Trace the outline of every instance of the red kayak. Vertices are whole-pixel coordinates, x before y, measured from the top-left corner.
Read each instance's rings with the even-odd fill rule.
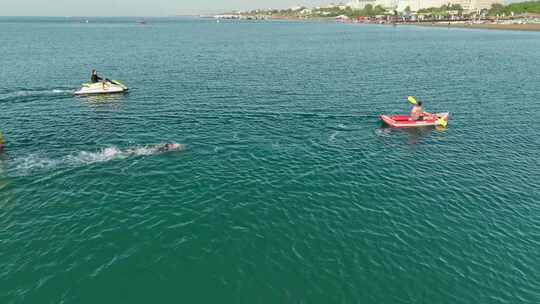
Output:
[[[424,116],[422,120],[415,120],[417,121],[410,120],[410,116],[396,115],[389,116],[385,115],[381,115],[380,118],[382,121],[391,127],[396,128],[424,127],[425,126],[445,126],[448,122],[449,117],[449,113],[438,113],[430,116]]]

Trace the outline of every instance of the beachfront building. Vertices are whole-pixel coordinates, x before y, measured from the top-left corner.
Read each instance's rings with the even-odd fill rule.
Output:
[[[378,0],[353,0],[347,4],[350,8],[358,10],[362,9],[368,4],[375,6],[374,3]]]
[[[350,6],[346,4],[341,3],[337,4],[331,3],[332,4],[325,5],[318,7],[314,8],[317,9],[338,9],[343,10]]]
[[[493,4],[504,4],[503,0],[472,0],[472,6],[474,10],[477,10],[490,9]]]
[[[376,6],[380,6],[386,9],[392,10],[396,8],[398,4],[398,0],[353,0],[347,4],[350,7],[357,10],[364,9],[366,5],[370,4],[374,7]]]
[[[398,3],[397,7],[397,11],[402,12],[406,10],[408,8],[410,11],[415,12],[421,9],[436,7],[441,7],[441,6],[449,3],[451,1],[445,0],[399,0]]]
[[[398,0],[352,0],[351,2],[347,3],[347,6],[353,9],[364,9],[365,6],[369,4],[374,7],[378,5],[386,9],[390,9],[391,10],[396,9],[398,2]]]
[[[448,2],[448,4],[453,5],[460,5],[463,9],[465,11],[470,11],[474,9],[472,6],[472,0],[453,0]]]
[[[466,11],[478,11],[484,9],[489,9],[492,4],[501,4],[504,2],[501,0],[398,0],[397,11],[403,12],[408,7],[413,12],[417,11],[421,9],[440,7],[444,5],[454,5],[458,4]]]

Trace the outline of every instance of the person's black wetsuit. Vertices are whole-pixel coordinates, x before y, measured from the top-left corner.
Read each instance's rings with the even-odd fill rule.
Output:
[[[156,150],[157,153],[162,153],[170,151],[170,148],[168,144],[165,144],[158,146]]]
[[[101,77],[97,76],[97,74],[93,74],[92,76],[91,74],[91,81],[92,83],[96,83],[103,80]]]

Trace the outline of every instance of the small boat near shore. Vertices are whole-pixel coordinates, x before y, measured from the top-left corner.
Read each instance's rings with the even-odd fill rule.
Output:
[[[82,84],[82,87],[73,94],[76,95],[85,95],[106,94],[123,93],[128,91],[128,87],[127,87],[118,81],[114,80],[106,80],[106,81],[94,83],[88,83]]]
[[[411,120],[410,116],[402,115],[380,115],[380,120],[387,125],[394,128],[412,128],[417,127],[436,126],[440,126],[444,127],[447,125],[449,118],[449,112],[439,113],[424,117],[422,120]]]

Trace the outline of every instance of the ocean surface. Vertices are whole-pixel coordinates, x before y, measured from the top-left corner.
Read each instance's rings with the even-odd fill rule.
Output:
[[[0,303],[467,303],[540,303],[540,33],[302,22],[220,22],[192,19],[149,19],[145,26],[133,19],[59,18],[0,18],[0,128],[7,146],[0,158]],[[408,112],[407,94],[424,102],[426,112],[451,112],[448,129],[405,131],[383,128],[377,115]],[[126,95],[75,98],[72,93],[88,79],[93,68],[108,78],[120,80],[131,88]],[[168,141],[184,145],[181,151],[158,154],[152,148]]]

